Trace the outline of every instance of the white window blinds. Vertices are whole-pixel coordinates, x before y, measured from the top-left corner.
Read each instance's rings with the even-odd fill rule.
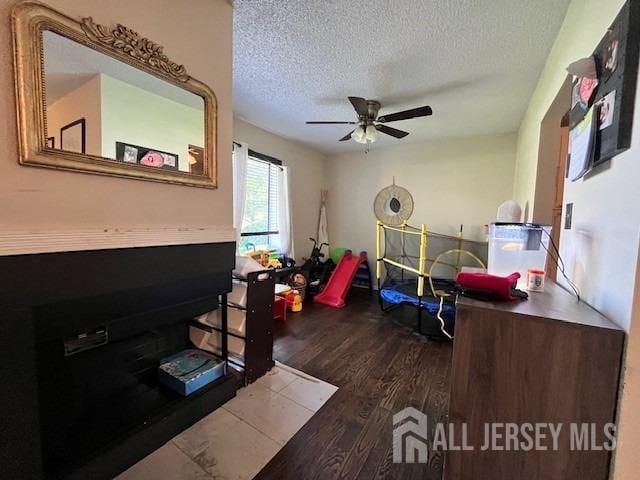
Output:
[[[279,205],[281,190],[279,170],[281,167],[266,161],[249,156],[247,165],[246,184],[246,201],[242,229],[240,251],[244,252],[256,249],[266,249],[274,247],[280,227],[279,218]]]

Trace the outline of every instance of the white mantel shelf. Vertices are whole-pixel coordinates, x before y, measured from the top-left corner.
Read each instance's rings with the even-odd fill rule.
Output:
[[[236,240],[234,228],[229,226],[210,226],[208,227],[159,227],[137,228],[85,228],[58,230],[40,230],[34,229],[6,231],[0,231],[0,256],[76,251],[112,249],[190,244],[232,242]]]

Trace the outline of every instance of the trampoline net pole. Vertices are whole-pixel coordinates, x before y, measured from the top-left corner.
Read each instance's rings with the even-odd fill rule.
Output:
[[[379,284],[381,276],[382,259],[381,244],[381,222],[377,220],[376,225],[376,276]]]
[[[381,222],[378,220],[376,223],[376,274],[378,290],[377,293],[379,305],[382,310],[384,310],[383,298],[381,294],[381,266],[382,262],[381,241]]]
[[[405,232],[406,226],[407,225],[406,220],[405,220],[402,225],[401,242],[401,263],[405,264],[406,256],[406,251],[405,246],[406,236]],[[401,281],[404,282],[404,269],[402,269],[401,272]]]
[[[419,259],[419,265],[418,267],[419,273],[417,289],[417,296],[422,297],[424,293],[424,281],[426,261],[427,239],[427,233],[426,228],[423,223],[421,226],[420,246]]]
[[[459,272],[460,274],[461,266],[461,256],[463,236],[463,224],[461,224],[458,236],[457,249],[459,250],[457,254],[456,261],[456,267],[455,265],[456,272],[456,276]]]

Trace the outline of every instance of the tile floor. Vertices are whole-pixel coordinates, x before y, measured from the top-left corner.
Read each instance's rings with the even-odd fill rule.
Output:
[[[278,362],[269,373],[250,386],[239,390],[236,397],[118,476],[117,480],[169,480],[232,479],[237,480],[252,479],[287,442],[338,389],[334,386]]]

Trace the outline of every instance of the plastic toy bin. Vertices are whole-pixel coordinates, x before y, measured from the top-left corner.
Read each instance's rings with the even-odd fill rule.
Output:
[[[489,230],[488,257],[488,272],[495,275],[506,276],[514,272],[519,272],[521,276],[518,282],[518,288],[522,289],[526,288],[527,271],[531,268],[545,270],[551,231],[551,226],[546,225],[515,223],[495,223],[490,225]]]
[[[158,369],[158,380],[163,384],[181,395],[186,396],[192,393],[223,376],[225,372],[225,362],[207,353],[193,349],[180,352],[162,360]]]

